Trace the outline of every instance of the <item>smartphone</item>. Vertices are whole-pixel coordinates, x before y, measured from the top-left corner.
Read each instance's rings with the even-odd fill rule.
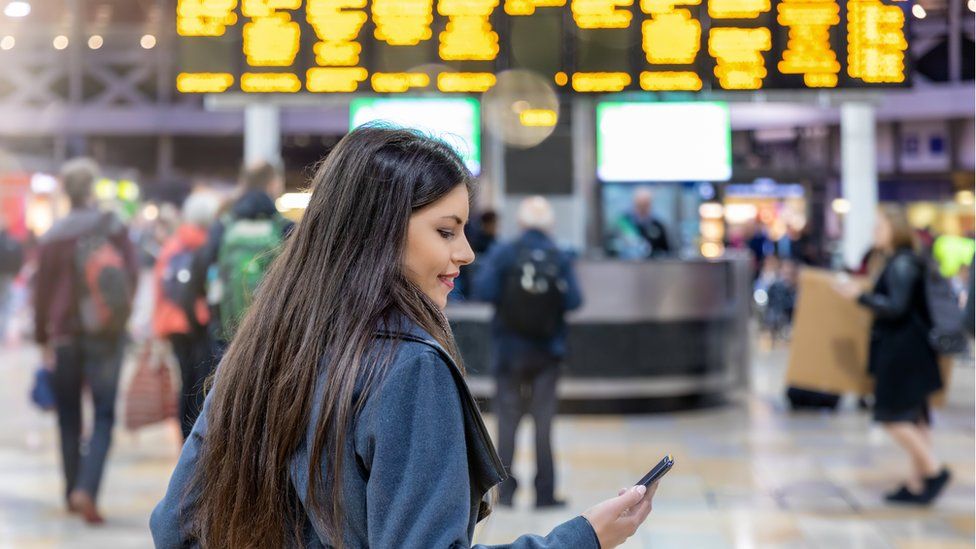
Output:
[[[649,471],[637,484],[647,487],[661,478],[670,471],[674,464],[674,460],[672,455],[668,454]]]

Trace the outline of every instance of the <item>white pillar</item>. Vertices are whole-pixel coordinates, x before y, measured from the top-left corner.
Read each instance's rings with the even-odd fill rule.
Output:
[[[573,244],[582,252],[586,252],[601,245],[600,236],[602,229],[598,225],[598,221],[601,217],[597,211],[602,202],[597,197],[599,185],[596,181],[595,107],[593,99],[582,94],[572,97],[572,121],[573,205],[575,217],[572,235]]]
[[[873,228],[878,201],[877,162],[874,106],[869,103],[846,102],[841,105],[841,177],[842,197],[848,201],[850,208],[843,220],[842,249],[844,262],[847,267],[855,267],[872,244],[873,238]]]
[[[280,131],[280,115],[278,106],[270,103],[248,103],[245,109],[244,148],[244,160],[246,165],[261,160],[272,161],[276,162],[280,160],[280,144],[281,140]]]

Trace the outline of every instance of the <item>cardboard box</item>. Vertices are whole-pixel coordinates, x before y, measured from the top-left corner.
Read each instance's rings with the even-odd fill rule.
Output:
[[[873,382],[867,371],[868,351],[872,316],[868,310],[838,293],[835,288],[839,273],[820,269],[804,268],[799,274],[798,293],[786,380],[788,386],[824,392],[842,394],[846,393],[867,394],[873,392]],[[870,284],[864,277],[854,279],[866,287]]]
[[[873,393],[873,378],[867,373],[870,329],[873,318],[868,309],[841,295],[835,288],[840,275],[835,272],[820,269],[804,268],[799,274],[798,293],[786,380],[787,386],[830,393],[865,395]],[[935,406],[944,407],[954,361],[949,357],[939,357],[944,389],[932,395],[930,402]],[[868,290],[871,282],[863,276],[851,278]]]

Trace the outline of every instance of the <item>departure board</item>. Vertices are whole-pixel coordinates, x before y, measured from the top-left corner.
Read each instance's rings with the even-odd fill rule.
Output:
[[[547,78],[558,92],[607,93],[626,91],[677,91],[846,88],[907,85],[908,81],[906,11],[911,3],[888,0],[177,0],[178,68],[176,86],[183,93],[251,92],[256,93],[337,93],[370,92],[396,94],[409,92],[480,93],[494,87],[497,73],[509,69],[529,69]]]

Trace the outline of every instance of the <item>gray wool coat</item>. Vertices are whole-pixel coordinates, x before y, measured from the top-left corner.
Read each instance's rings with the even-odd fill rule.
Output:
[[[339,475],[343,484],[345,519],[344,543],[347,548],[471,548],[475,526],[483,516],[485,494],[506,477],[477,407],[456,364],[434,338],[417,325],[401,317],[377,332],[377,343],[387,340],[396,343],[394,359],[386,377],[373,389],[346,438],[344,465]],[[206,437],[208,399],[184,447],[166,493],[151,515],[150,527],[156,548],[195,547],[196,543],[187,535],[186,510],[194,495],[186,492],[202,443]],[[581,515],[554,528],[547,536],[526,535],[498,548],[529,549],[570,548],[599,549],[599,542],[592,527]],[[317,417],[310,418],[305,439],[291,459],[290,476],[296,493],[306,502],[310,453]],[[329,547],[333,545],[315,520],[305,517],[304,536],[305,547]],[[313,410],[318,410],[327,373],[318,382]],[[323,482],[316,495],[324,503],[330,488]]]

